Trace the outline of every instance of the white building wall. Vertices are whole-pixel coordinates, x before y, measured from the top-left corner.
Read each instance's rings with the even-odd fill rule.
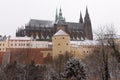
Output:
[[[23,37],[13,37],[15,38],[10,38],[8,44],[10,49],[11,48],[30,48],[31,38],[27,37],[29,38]]]
[[[49,42],[47,41],[31,41],[31,45],[30,43],[31,47],[32,48],[48,48],[48,46]]]

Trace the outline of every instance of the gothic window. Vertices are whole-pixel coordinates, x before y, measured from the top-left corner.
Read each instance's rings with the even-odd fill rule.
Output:
[[[50,39],[49,35],[48,37],[47,35],[46,39]]]
[[[77,35],[77,40],[79,40],[79,37]]]
[[[42,36],[41,39],[44,39],[44,36]]]

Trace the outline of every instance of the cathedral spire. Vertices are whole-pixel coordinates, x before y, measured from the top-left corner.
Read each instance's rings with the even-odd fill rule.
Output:
[[[79,23],[83,23],[82,13],[80,11],[80,16]]]
[[[56,7],[56,13],[55,18],[55,22],[57,22],[58,18],[58,14],[57,9]]]
[[[87,5],[86,8],[85,20],[88,19],[86,20],[90,20],[88,10]]]
[[[62,10],[60,6],[59,15],[59,19],[63,19],[62,14]]]
[[[84,27],[83,25],[84,30],[84,34],[87,39],[92,40],[93,40],[92,27],[91,22],[88,11],[88,8],[86,6],[86,11],[84,19]]]

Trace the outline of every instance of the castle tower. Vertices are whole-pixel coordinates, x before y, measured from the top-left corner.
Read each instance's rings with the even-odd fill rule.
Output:
[[[53,47],[52,46],[53,52],[53,59],[57,58],[59,55],[62,55],[66,53],[66,52],[70,52],[70,38],[68,34],[61,29],[59,31],[53,35],[52,39]]]
[[[93,36],[92,31],[91,21],[89,15],[87,7],[86,8],[86,13],[84,19],[84,25],[83,26],[85,39],[88,38],[86,39],[93,40]]]

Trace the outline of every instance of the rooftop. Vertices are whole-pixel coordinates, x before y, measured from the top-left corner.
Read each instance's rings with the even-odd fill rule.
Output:
[[[31,40],[31,37],[10,37],[10,40]]]
[[[66,35],[69,35],[61,29],[59,31],[54,34],[54,36]]]

